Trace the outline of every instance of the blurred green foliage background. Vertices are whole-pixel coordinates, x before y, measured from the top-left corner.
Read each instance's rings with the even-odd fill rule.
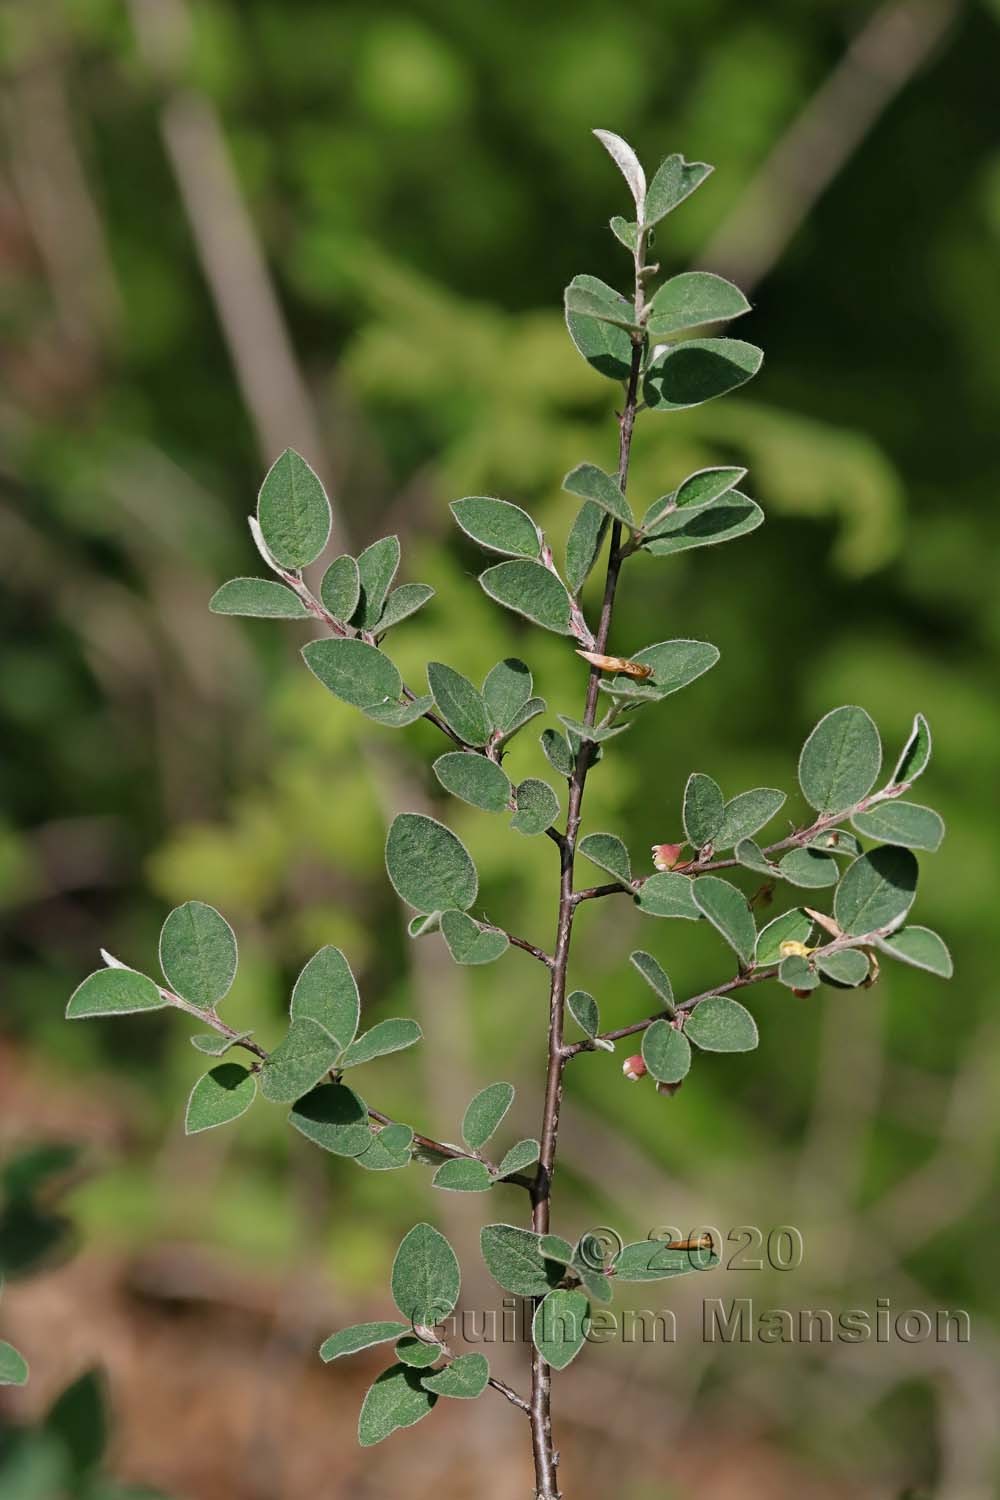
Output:
[[[399,532],[406,578],[433,583],[438,597],[392,637],[393,656],[411,681],[436,657],[477,678],[511,650],[526,656],[552,712],[578,713],[586,672],[558,639],[517,627],[482,595],[447,500],[487,492],[526,504],[560,544],[574,511],[559,481],[581,459],[613,467],[615,388],[583,364],[564,332],[561,289],[579,271],[625,286],[628,260],[606,228],[624,190],[590,127],[621,131],[650,165],[674,149],[718,169],[659,236],[664,268],[707,265],[752,288],[753,312],[738,329],[767,353],[750,394],[638,425],[632,487],[643,503],[707,461],[742,461],[769,524],[733,546],[632,564],[613,633],[616,650],[676,635],[718,643],[720,667],[613,744],[588,789],[587,827],[620,829],[634,852],[679,834],[679,793],[693,768],[736,790],[793,783],[798,747],[816,717],[841,701],[869,708],[894,758],[917,708],[931,718],[936,755],[921,791],[950,825],[944,851],[924,858],[919,915],[953,946],[955,983],[895,967],[872,992],[759,993],[760,1051],[704,1063],[673,1101],[622,1083],[619,1058],[589,1057],[572,1069],[555,1229],[576,1234],[595,1221],[643,1235],[652,1224],[799,1226],[806,1256],[795,1274],[733,1270],[668,1298],[683,1324],[677,1346],[596,1349],[558,1383],[566,1492],[647,1500],[695,1482],[713,1496],[925,1494],[987,1500],[997,1482],[996,1097],[1000,1059],[994,976],[1000,444],[1000,151],[995,104],[1000,37],[995,3],[737,0],[363,5],[350,0],[10,0],[0,8],[0,487],[3,992],[0,1004],[0,1154],[44,1140],[82,1139],[88,1166],[69,1197],[82,1255],[10,1291],[3,1310],[38,1379],[4,1409],[22,1421],[93,1358],[108,1364],[120,1408],[119,1471],[192,1497],[384,1493],[521,1495],[528,1485],[514,1411],[448,1412],[359,1461],[349,1448],[361,1378],[316,1373],[312,1351],[329,1315],[381,1314],[393,1246],[417,1213],[433,1217],[462,1244],[472,1299],[490,1297],[473,1250],[484,1206],[432,1193],[422,1168],[385,1179],[298,1149],[273,1108],[260,1107],[220,1142],[181,1138],[182,1104],[201,1067],[177,1016],[67,1027],[63,1003],[103,946],[143,968],[166,909],[192,895],[220,906],[241,935],[242,971],[226,1012],[270,1041],[297,967],[323,942],[344,946],[360,976],[368,1015],[415,1013],[428,1037],[421,1056],[383,1063],[384,1108],[449,1139],[473,1090],[497,1076],[518,1082],[517,1129],[534,1134],[545,997],[523,953],[481,972],[454,970],[432,939],[410,945],[382,868],[383,830],[394,809],[436,804],[433,730],[378,731],[324,693],[296,659],[308,629],[210,618],[206,602],[221,579],[256,570],[245,520],[267,461],[292,443],[325,475],[340,511],[333,549]],[[971,1346],[710,1347],[699,1337],[702,1294],[783,1306],[968,1308]],[[554,924],[555,850],[456,803],[440,805],[479,863],[489,915],[544,945]],[[573,972],[615,1024],[646,1013],[642,982],[625,964],[640,919],[602,901],[582,910]],[[713,934],[645,922],[641,933],[684,994],[723,976],[726,956]],[[186,1383],[165,1392],[134,1344],[159,1308],[182,1317]],[[512,775],[545,774],[534,731],[514,743]],[[311,1395],[269,1403],[266,1375]],[[153,1344],[172,1368],[167,1314]],[[261,1389],[235,1397],[259,1361]]]

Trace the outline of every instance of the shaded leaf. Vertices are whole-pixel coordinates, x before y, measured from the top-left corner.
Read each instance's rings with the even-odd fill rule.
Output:
[[[743,839],[748,838],[765,826],[777,813],[786,801],[785,793],[777,789],[767,788],[757,788],[738,795],[727,801],[721,826],[714,840],[717,849],[732,848]]]
[[[518,560],[498,564],[486,570],[479,580],[486,593],[500,604],[544,627],[557,633],[571,634],[571,610],[569,597],[561,581],[541,563],[529,560]]]
[[[617,320],[634,317],[634,307],[626,298],[598,278],[583,273],[574,277],[566,290],[566,323],[572,341],[579,352],[593,368],[607,377],[624,382],[630,378],[633,345],[629,333],[622,327],[616,326]],[[570,305],[571,294],[579,291],[597,299],[606,316],[599,318],[573,311]]]
[[[469,1158],[456,1158],[445,1161],[437,1170],[433,1178],[433,1186],[451,1191],[466,1192],[479,1192],[488,1191],[494,1185],[494,1179],[483,1162]]]
[[[910,734],[894,770],[890,785],[910,784],[922,774],[929,762],[932,748],[931,734],[928,722],[922,714],[917,713]]]
[[[388,702],[365,706],[361,710],[366,717],[386,727],[393,728],[405,728],[432,710],[435,702],[430,694],[412,699],[401,702]]]
[[[656,535],[643,543],[643,550],[655,556],[665,556],[699,547],[723,543],[753,531],[763,523],[763,511],[755,502],[734,489],[691,515],[687,510],[678,510],[657,523]]]
[[[558,1370],[566,1368],[583,1347],[590,1316],[590,1301],[581,1291],[560,1288],[549,1292],[536,1308],[532,1322],[532,1339],[535,1346],[549,1365]]]
[[[291,1019],[309,1018],[321,1026],[344,1048],[350,1045],[356,1034],[360,1013],[360,1000],[356,982],[345,955],[338,948],[327,946],[318,951],[304,966],[293,987],[290,1005]]]
[[[450,1314],[458,1300],[461,1282],[458,1260],[448,1240],[430,1224],[420,1222],[406,1234],[397,1251],[391,1273],[391,1290],[394,1301],[402,1316],[408,1318],[412,1325],[432,1327]]]
[[[915,897],[918,874],[917,860],[909,850],[886,844],[859,857],[846,870],[837,888],[834,900],[834,916],[844,931],[854,937],[894,926],[905,916]]]
[[[527,512],[520,507],[509,502],[491,497],[474,496],[452,502],[450,507],[460,528],[484,548],[507,556],[537,558],[541,549],[541,539],[538,527]]]
[[[212,1032],[204,1034],[197,1034],[190,1037],[191,1044],[201,1053],[211,1056],[222,1056],[233,1047],[252,1036],[252,1032],[248,1031],[233,1036]]]
[[[753,917],[744,894],[730,883],[715,876],[705,875],[694,882],[693,897],[696,905],[736,952],[743,964],[748,964],[753,956],[756,940],[756,930]]]
[[[441,784],[451,794],[472,805],[489,812],[506,811],[513,794],[513,789],[509,779],[499,765],[483,756],[456,750],[441,756],[433,764],[434,773]]]
[[[934,852],[940,847],[945,831],[943,819],[932,808],[904,801],[895,800],[876,805],[864,813],[855,813],[851,820],[853,826],[861,835],[888,843]]]
[[[359,1418],[358,1439],[362,1447],[372,1446],[382,1441],[397,1430],[415,1425],[432,1410],[438,1398],[433,1392],[425,1391],[420,1384],[421,1378],[418,1372],[398,1363],[381,1374],[366,1394]]]
[[[256,1098],[257,1088],[256,1078],[247,1068],[235,1063],[224,1063],[214,1068],[195,1083],[189,1098],[185,1118],[185,1133],[189,1135],[225,1124],[240,1117],[250,1108]]]
[[[557,773],[567,778],[572,775],[575,761],[567,740],[559,731],[548,727],[541,735],[540,743],[547,760]]]
[[[696,850],[711,843],[724,824],[725,802],[720,786],[710,777],[701,773],[691,773],[685,787],[683,799],[683,819],[685,832],[689,841]]]
[[[822,718],[807,738],[800,756],[798,771],[800,785],[807,802],[820,813],[829,813],[849,809],[865,797],[875,783],[881,764],[882,752],[878,729],[865,710],[857,706],[845,706],[833,710]]]
[[[572,592],[577,595],[591,572],[610,524],[610,515],[594,502],[587,500],[579,509],[568,537],[566,547],[566,579]]]
[[[546,1258],[541,1247],[541,1237],[533,1232],[508,1224],[492,1224],[483,1227],[481,1234],[481,1251],[488,1270],[501,1287],[519,1296],[543,1296],[563,1278],[563,1266],[557,1262]]]
[[[536,717],[545,712],[546,708],[546,701],[539,697],[531,697],[523,706],[510,722],[504,732],[504,740],[508,741],[528,723]]]
[[[292,449],[286,449],[274,463],[263,481],[258,497],[257,518],[265,542],[275,561],[286,569],[300,569],[315,561],[327,544],[332,522],[331,508],[324,489],[317,475],[305,460]]]
[[[743,838],[735,846],[733,851],[736,859],[743,867],[769,875],[774,873],[776,868],[755,842],[749,838]],[[720,847],[726,847],[721,841],[720,835]]]
[[[351,617],[351,623],[360,629],[373,630],[381,615],[400,562],[400,544],[397,536],[389,536],[377,540],[364,550],[357,558],[360,588],[358,605]]]
[[[665,1020],[656,1020],[643,1033],[641,1051],[649,1073],[659,1082],[668,1083],[678,1082],[688,1073],[691,1063],[691,1050],[686,1036]]]
[[[721,1052],[741,1052],[756,1049],[759,1039],[756,1022],[750,1012],[740,1003],[727,996],[710,997],[699,1003],[689,1015],[685,1023],[685,1034],[702,1050]]]
[[[524,662],[517,658],[509,657],[496,664],[487,675],[483,684],[482,694],[495,730],[505,732],[517,721],[532,695],[533,683],[531,671]]]
[[[774,919],[761,929],[757,937],[755,963],[759,966],[771,965],[778,962],[782,956],[780,949],[782,943],[793,942],[809,945],[813,931],[813,920],[799,908],[794,908]]]
[[[589,993],[577,989],[568,996],[567,1005],[571,1015],[583,1032],[590,1038],[596,1037],[600,1029],[599,1009],[597,1003]]]
[[[644,950],[636,950],[630,954],[630,961],[643,977],[671,1013],[673,1012],[673,991],[669,977],[656,958]]]
[[[816,988],[819,983],[819,977],[811,963],[802,955],[795,953],[782,958],[779,967],[778,976],[779,982],[791,989],[808,991]]]
[[[379,1057],[405,1049],[422,1039],[422,1030],[417,1022],[409,1018],[390,1018],[377,1023],[354,1040],[339,1060],[338,1067],[347,1068],[365,1063]]]
[[[472,1150],[478,1150],[483,1147],[496,1131],[509,1110],[515,1096],[515,1088],[508,1082],[499,1082],[488,1086],[475,1095],[466,1110],[461,1127],[463,1141]]]
[[[646,197],[644,223],[646,227],[654,226],[689,196],[715,169],[703,162],[686,162],[681,154],[672,154],[663,161],[649,185]]]
[[[442,913],[440,920],[441,930],[453,961],[462,965],[479,965],[493,962],[502,957],[509,947],[509,941],[505,933],[495,928],[485,927],[475,921],[464,912],[452,909]]]
[[[297,595],[285,585],[273,580],[250,578],[236,578],[222,585],[209,600],[209,610],[217,614],[261,618],[299,619],[308,618],[308,611]]]
[[[825,956],[819,953],[816,958],[816,964],[820,974],[825,978],[843,986],[854,987],[862,983],[868,978],[870,967],[868,957],[858,949],[843,949]]]
[[[358,563],[352,555],[344,554],[333,560],[325,572],[320,587],[320,595],[323,605],[337,620],[345,623],[351,620],[359,605],[361,585]]]
[[[592,501],[614,518],[631,527],[635,526],[634,516],[616,478],[589,462],[577,466],[564,477],[563,488],[583,499]]]
[[[757,373],[763,361],[762,350],[737,339],[693,339],[673,345],[657,357],[647,369],[644,380],[644,399],[651,410],[678,410],[702,404],[741,386]]]
[[[836,862],[830,855],[809,847],[798,847],[790,850],[782,856],[777,867],[780,876],[791,884],[804,888],[821,888],[836,885],[840,872]]]
[[[386,703],[396,706],[402,694],[402,682],[398,670],[385,654],[374,646],[356,638],[325,638],[310,642],[302,648],[302,655],[311,672],[334,695],[353,706],[365,709]]]
[[[687,477],[676,491],[661,497],[650,506],[642,520],[642,530],[649,535],[657,536],[659,528],[658,523],[677,510],[684,510],[688,516],[713,502],[733,489],[746,475],[746,469],[741,467],[714,467],[701,470]]]
[[[412,1146],[414,1135],[412,1128],[403,1124],[393,1124],[372,1132],[370,1145],[353,1159],[359,1166],[367,1170],[379,1171],[398,1170],[408,1166],[412,1158]]]
[[[216,909],[200,901],[189,901],[169,913],[162,927],[159,942],[160,964],[168,985],[182,998],[203,1009],[211,1009],[228,993],[237,971],[237,943],[232,928]]]
[[[395,588],[388,595],[382,612],[374,629],[376,634],[380,635],[412,615],[434,596],[435,591],[431,586],[418,583],[408,583]]]
[[[405,1364],[415,1369],[426,1369],[436,1363],[442,1356],[441,1345],[411,1333],[402,1337],[397,1343],[395,1351],[398,1359]]]
[[[460,1355],[451,1360],[443,1370],[423,1377],[424,1387],[437,1395],[457,1399],[475,1399],[486,1389],[489,1378],[489,1366],[487,1358],[481,1353],[475,1352]]]
[[[613,834],[600,832],[587,835],[579,843],[577,851],[598,867],[608,872],[625,887],[631,888],[632,876],[629,853],[622,840]]]
[[[478,889],[478,878],[475,865],[461,841],[441,823],[422,814],[401,813],[392,821],[386,843],[386,866],[393,887],[402,899],[417,910],[428,913],[443,911],[454,907],[465,911],[475,899]]]
[[[409,1323],[395,1321],[379,1321],[351,1326],[332,1335],[324,1341],[319,1350],[320,1356],[326,1363],[343,1356],[355,1353],[376,1345],[394,1340],[409,1332]]]
[[[708,272],[692,271],[677,275],[662,283],[652,298],[646,330],[652,340],[670,337],[706,324],[736,318],[750,310],[750,304],[740,290],[724,278]]]
[[[517,810],[510,824],[511,828],[525,835],[534,836],[544,833],[559,815],[560,809],[559,799],[553,789],[545,782],[536,778],[527,778],[518,785],[515,791],[515,798]]]
[[[341,1050],[340,1043],[311,1018],[293,1019],[284,1039],[271,1054],[260,1075],[261,1093],[271,1102],[292,1103],[310,1091],[335,1064]]]
[[[903,928],[887,937],[878,940],[878,947],[886,953],[906,963],[945,978],[952,978],[953,966],[951,955],[944,941],[932,930],[917,924]]]
[[[97,971],[86,978],[74,991],[67,1005],[66,1014],[67,1019],[77,1019],[134,1013],[139,1011],[160,1009],[168,1004],[155,983],[145,975],[124,967],[110,967]]]
[[[638,903],[643,912],[655,916],[697,920],[701,914],[695,902],[693,891],[694,882],[690,878],[675,872],[661,872],[647,877],[640,888]]]
[[[533,1138],[526,1138],[515,1143],[504,1155],[498,1167],[498,1176],[504,1178],[521,1171],[538,1161],[540,1150],[539,1141]]]

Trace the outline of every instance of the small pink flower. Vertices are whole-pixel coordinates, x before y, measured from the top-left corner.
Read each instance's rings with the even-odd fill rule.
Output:
[[[642,1056],[637,1054],[626,1059],[622,1067],[623,1074],[629,1081],[637,1081],[647,1074],[647,1068]]]
[[[668,871],[674,868],[679,860],[683,846],[675,843],[665,843],[652,846],[652,857],[655,868],[659,871]]]

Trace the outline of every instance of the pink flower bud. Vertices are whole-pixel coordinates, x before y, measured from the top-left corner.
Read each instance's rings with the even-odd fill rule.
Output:
[[[652,857],[655,868],[659,871],[667,871],[673,869],[679,861],[683,846],[675,843],[665,843],[652,846]]]
[[[622,1069],[624,1076],[631,1081],[637,1081],[647,1074],[647,1068],[642,1056],[637,1054],[627,1058],[623,1064]]]

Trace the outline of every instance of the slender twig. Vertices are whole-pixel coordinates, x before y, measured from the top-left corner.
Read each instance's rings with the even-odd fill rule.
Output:
[[[532,1228],[537,1235],[548,1232],[566,1058],[563,1037],[566,984],[576,902],[573,891],[574,861],[588,771],[593,763],[594,742],[583,739],[570,780],[565,834],[560,839],[560,894],[549,1001],[548,1058],[538,1173],[532,1197]],[[532,1347],[530,1414],[537,1500],[558,1500],[557,1455],[552,1441],[550,1368],[534,1343]],[[619,418],[619,458],[617,479],[622,492],[626,489],[643,356],[643,341],[634,342],[625,403]],[[594,648],[599,655],[606,652],[623,553],[621,523],[612,523],[604,592]],[[601,676],[600,667],[590,667],[583,722],[588,728],[595,725]],[[646,237],[639,233],[635,255],[635,303],[638,317],[643,305],[642,277]]]

